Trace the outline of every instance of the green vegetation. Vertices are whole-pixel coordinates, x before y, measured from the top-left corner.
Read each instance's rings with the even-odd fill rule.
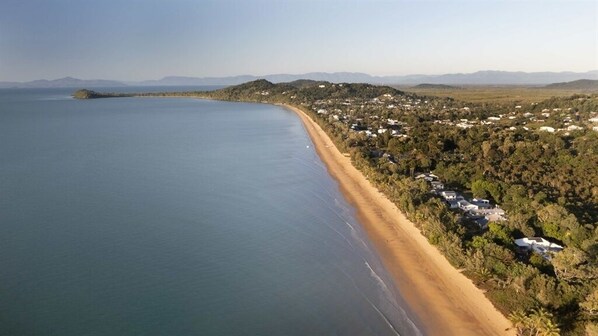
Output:
[[[545,86],[545,88],[554,89],[578,90],[583,91],[598,91],[598,80],[580,79],[582,80],[570,81],[572,82],[555,83]]]
[[[101,98],[122,97],[127,97],[132,96],[131,94],[127,94],[107,93],[100,93],[90,90],[85,89],[81,89],[73,93],[73,98],[78,99],[92,99]]]
[[[446,97],[458,100],[474,103],[498,103],[502,104],[515,103],[524,104],[538,102],[555,97],[567,97],[581,92],[579,89],[564,87],[553,87],[549,88],[545,87],[521,86],[479,86],[464,86],[456,88],[407,87],[399,86],[398,89],[421,95],[439,97]]]
[[[439,90],[456,90],[461,89],[461,88],[449,85],[441,84],[434,84],[423,83],[412,87],[415,89],[420,89]]]
[[[341,151],[349,153],[355,166],[414,222],[431,243],[435,245],[455,267],[462,269],[503,313],[511,318],[521,335],[591,335],[598,327],[598,168],[598,122],[598,95],[573,95],[523,103],[506,100],[489,100],[473,103],[446,98],[420,96],[389,87],[360,84],[333,84],[325,82],[301,81],[274,85],[264,79],[211,92],[144,94],[144,96],[193,96],[223,100],[289,104],[304,110],[327,132]],[[425,181],[413,179],[415,172],[435,171],[447,188],[490,199],[499,204],[507,213],[507,221],[491,222],[484,230],[457,211],[450,209],[442,199],[434,195]],[[566,247],[550,260],[516,249],[514,238],[541,236]]]

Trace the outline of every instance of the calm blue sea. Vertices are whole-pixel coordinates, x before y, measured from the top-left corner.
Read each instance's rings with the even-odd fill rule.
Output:
[[[344,200],[336,182],[328,175],[298,117],[283,108],[268,105],[171,98],[122,98],[78,101],[70,98],[71,89],[0,89],[0,335],[419,335],[416,321],[407,310],[356,219],[353,208]]]

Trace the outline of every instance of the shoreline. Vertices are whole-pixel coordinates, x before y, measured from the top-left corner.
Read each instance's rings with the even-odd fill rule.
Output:
[[[514,335],[515,331],[510,321],[494,307],[484,293],[454,267],[449,262],[420,232],[402,213],[399,209],[369,182],[352,164],[350,158],[344,156],[315,121],[300,109],[284,104],[275,104],[297,114],[314,145],[317,153],[326,166],[329,173],[339,184],[341,191],[350,204],[355,207],[359,221],[378,253],[399,292],[409,308],[424,325],[419,326],[429,335],[460,335],[464,336],[493,335]]]

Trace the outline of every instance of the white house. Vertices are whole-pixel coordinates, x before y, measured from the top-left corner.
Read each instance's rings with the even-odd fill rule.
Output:
[[[538,129],[541,131],[543,131],[553,133],[555,132],[555,129],[552,127],[547,126],[543,126]]]
[[[457,193],[453,191],[443,191],[440,193],[443,198],[448,201],[449,200],[455,200],[457,197]]]
[[[440,190],[444,189],[444,184],[442,182],[438,181],[431,181],[430,184],[433,190],[439,191]]]
[[[571,125],[567,127],[568,132],[569,131],[582,130],[583,128],[579,126],[575,125]]]
[[[526,237],[524,238],[516,239],[515,244],[521,248],[524,248],[530,250],[539,254],[546,260],[550,260],[550,253],[559,252],[564,248],[558,244],[552,243],[541,237]]]
[[[431,182],[439,179],[438,176],[435,175],[431,173],[423,173],[416,176],[415,179],[422,179],[422,178],[427,181]]]

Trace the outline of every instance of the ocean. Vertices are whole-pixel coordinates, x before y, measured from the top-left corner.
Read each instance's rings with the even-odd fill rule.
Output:
[[[328,175],[297,115],[278,106],[178,98],[122,98],[87,100],[70,99],[71,89],[0,89],[0,335],[421,335],[419,323],[406,307],[357,220],[354,209],[345,201],[336,182]],[[128,88],[103,89],[107,91],[136,90]]]

